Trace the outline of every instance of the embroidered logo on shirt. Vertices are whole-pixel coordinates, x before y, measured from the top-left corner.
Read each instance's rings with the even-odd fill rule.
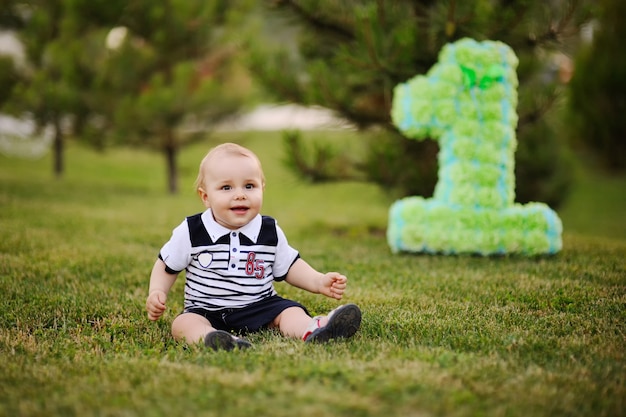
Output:
[[[205,268],[206,268],[212,263],[213,257],[211,253],[210,253],[205,252],[198,255],[198,261],[201,266]]]
[[[245,267],[245,271],[247,275],[254,275],[258,279],[263,279],[265,271],[264,260],[262,259],[256,259],[256,252],[248,252],[247,259]]]

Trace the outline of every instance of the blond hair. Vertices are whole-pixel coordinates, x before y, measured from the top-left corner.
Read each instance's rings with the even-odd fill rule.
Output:
[[[205,177],[204,172],[204,167],[213,159],[221,155],[231,155],[249,157],[256,161],[258,165],[263,185],[265,185],[265,179],[261,163],[256,154],[250,150],[240,145],[233,143],[223,143],[211,149],[205,156],[200,163],[198,175],[194,185],[196,191],[200,189],[203,186]]]

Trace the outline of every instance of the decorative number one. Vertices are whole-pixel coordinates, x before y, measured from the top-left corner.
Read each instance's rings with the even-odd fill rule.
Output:
[[[511,48],[501,42],[489,41],[479,42],[466,38],[447,45],[441,50],[438,61],[425,75],[419,75],[395,87],[391,115],[394,123],[405,136],[414,139],[434,138],[440,144],[438,180],[432,200],[414,196],[395,201],[390,209],[387,236],[392,252],[476,253],[485,255],[515,253],[531,255],[557,253],[562,247],[562,225],[558,215],[545,204],[534,202],[523,205],[515,203],[514,153],[516,148],[515,128],[519,119],[516,111],[518,82],[516,71],[518,60]]]

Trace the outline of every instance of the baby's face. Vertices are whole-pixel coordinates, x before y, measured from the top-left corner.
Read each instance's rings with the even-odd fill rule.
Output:
[[[216,222],[229,229],[235,230],[249,223],[261,210],[263,199],[264,184],[260,167],[255,159],[247,156],[226,154],[217,156],[206,163],[204,169],[205,179],[199,191],[200,196],[205,206],[211,209]]]

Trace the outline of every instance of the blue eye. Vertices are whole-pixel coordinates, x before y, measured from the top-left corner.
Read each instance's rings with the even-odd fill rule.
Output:
[[[231,186],[227,185],[225,185],[221,187],[221,189],[227,191],[231,190]]]
[[[253,189],[255,187],[254,184],[247,184],[245,188],[248,189]]]

